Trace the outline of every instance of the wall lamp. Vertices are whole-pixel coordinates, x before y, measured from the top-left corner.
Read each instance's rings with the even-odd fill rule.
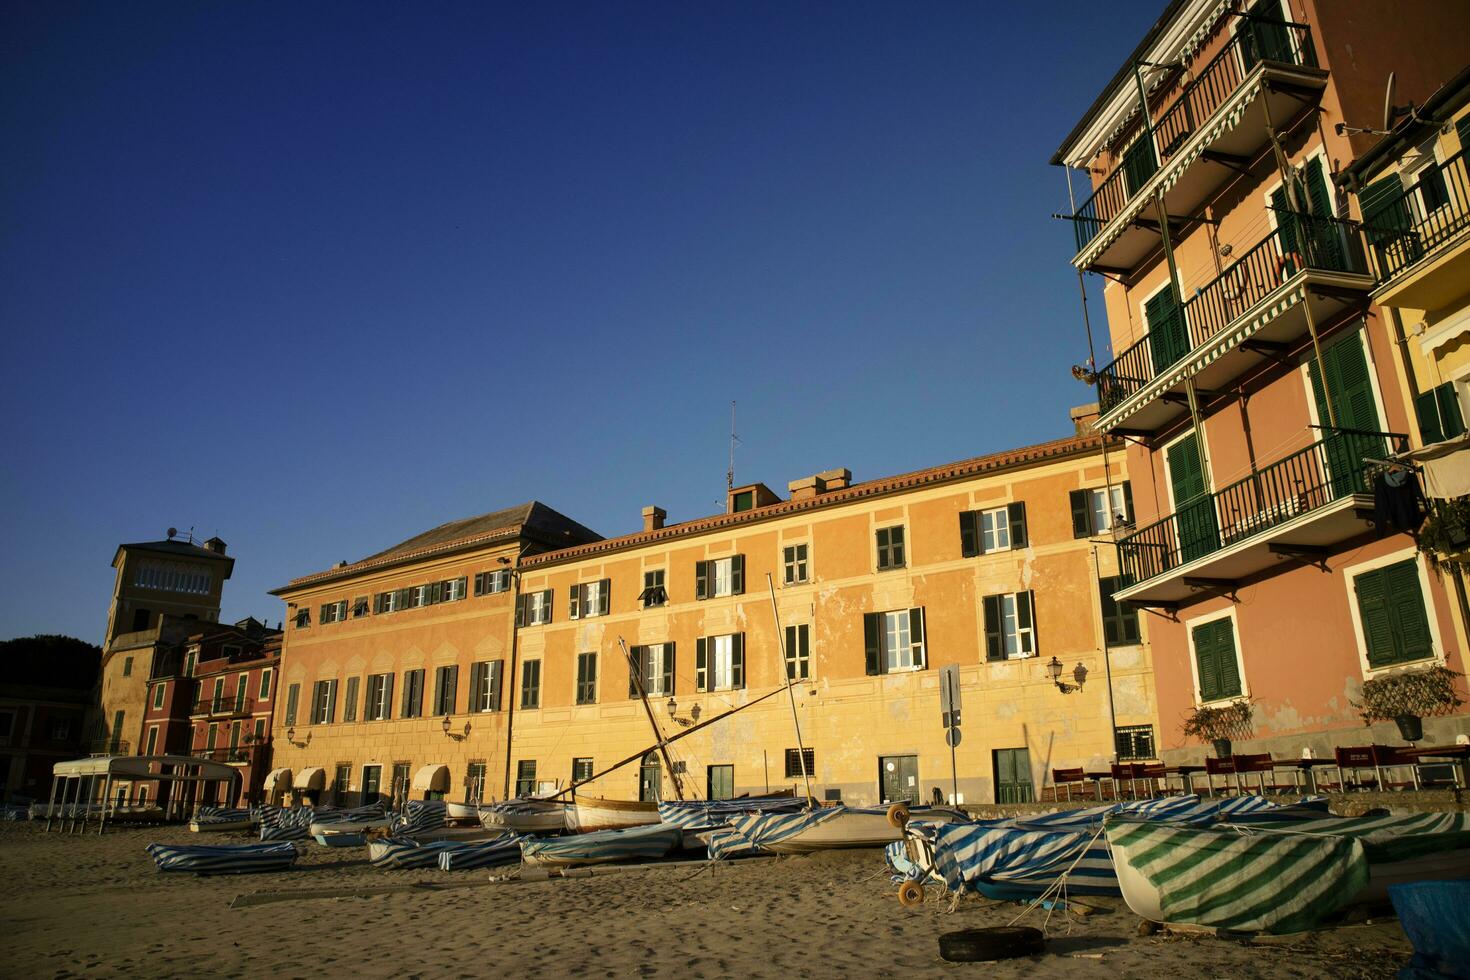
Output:
[[[1045,666],[1050,678],[1056,685],[1060,692],[1064,694],[1082,690],[1088,673],[1087,668],[1079,662],[1073,670],[1072,675],[1074,683],[1069,684],[1060,680],[1064,666],[1054,655]]]
[[[442,730],[446,736],[456,741],[462,741],[470,734],[471,728],[470,722],[466,721],[462,733],[451,732],[451,720],[450,716],[446,714],[442,720]]]
[[[297,748],[306,748],[310,744],[312,733],[308,733],[304,741],[298,743],[295,739],[295,729],[293,725],[287,729],[285,733],[288,743]]]

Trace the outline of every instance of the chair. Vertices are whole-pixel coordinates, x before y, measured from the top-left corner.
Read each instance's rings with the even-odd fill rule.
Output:
[[[1207,757],[1205,762],[1208,795],[1213,797],[1215,793],[1214,776],[1219,775],[1226,777],[1222,791],[1223,795],[1229,795],[1230,789],[1230,777],[1235,775],[1234,760],[1211,757]]]
[[[1368,769],[1374,770],[1376,777],[1377,771],[1372,746],[1365,747],[1336,747],[1334,753],[1341,791],[1347,792],[1350,787],[1345,773],[1352,772],[1353,789],[1364,790],[1377,785],[1377,779],[1365,782],[1361,776],[1361,770]]]
[[[1385,789],[1402,789],[1411,788],[1417,791],[1420,787],[1420,764],[1410,749],[1375,744],[1370,746],[1379,786]],[[1408,769],[1411,778],[1407,781],[1392,780],[1392,770],[1397,769]]]
[[[1060,801],[1059,791],[1065,790],[1067,801],[1071,800],[1071,786],[1075,784],[1085,785],[1087,778],[1083,767],[1066,769],[1053,768],[1052,773],[1052,784],[1051,788],[1053,801]]]
[[[1136,778],[1143,781],[1149,796],[1170,795],[1166,780],[1170,777],[1165,766],[1161,763],[1134,764]]]
[[[1110,767],[1115,790],[1115,797],[1120,800],[1124,798],[1125,784],[1127,785],[1128,798],[1133,799],[1137,798],[1136,776],[1132,765],[1128,764],[1113,763]]]
[[[1284,792],[1295,788],[1295,783],[1290,785],[1276,782],[1275,763],[1269,753],[1247,755],[1235,754],[1231,759],[1236,774],[1238,787],[1243,782],[1240,777],[1247,774],[1256,774],[1262,795],[1272,792]],[[1267,783],[1267,773],[1271,777],[1269,787]],[[1240,791],[1245,792],[1243,786]]]

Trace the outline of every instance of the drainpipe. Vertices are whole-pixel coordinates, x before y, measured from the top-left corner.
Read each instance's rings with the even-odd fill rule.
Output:
[[[523,545],[518,552],[511,570],[512,580],[514,584],[511,620],[512,626],[512,639],[509,666],[509,676],[502,679],[502,688],[507,698],[507,716],[505,732],[506,743],[503,794],[503,799],[510,799],[513,723],[516,700],[516,687],[514,679],[518,676],[518,637],[519,625],[518,620],[521,592],[520,561],[529,545]]]

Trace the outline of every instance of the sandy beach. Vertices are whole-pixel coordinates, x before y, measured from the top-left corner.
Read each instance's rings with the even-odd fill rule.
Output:
[[[951,913],[949,900],[932,893],[922,908],[902,909],[877,850],[838,851],[811,857],[645,867],[597,877],[529,882],[489,882],[514,871],[380,871],[367,864],[364,851],[308,847],[296,870],[288,873],[209,877],[158,873],[142,848],[153,841],[199,841],[181,827],[109,831],[104,837],[44,834],[36,824],[0,825],[0,869],[7,884],[0,903],[8,976],[144,974],[155,976],[506,975],[613,977],[951,976],[966,973],[1000,977],[1391,977],[1412,952],[1396,921],[1352,925],[1303,936],[1246,942],[1203,936],[1137,935],[1138,919],[1120,904],[1085,918],[1051,916],[1047,955],[984,966],[946,963],[937,956],[937,936],[949,930],[1008,922],[1022,907],[967,898]],[[253,893],[404,886],[418,883],[465,886],[439,891],[415,888],[368,896],[305,898],[230,908],[236,897]],[[1024,921],[1040,926],[1039,911]]]

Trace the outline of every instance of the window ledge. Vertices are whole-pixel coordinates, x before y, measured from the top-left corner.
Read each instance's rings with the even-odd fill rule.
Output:
[[[1363,673],[1364,680],[1368,680],[1391,675],[1397,672],[1406,672],[1430,666],[1446,666],[1446,659],[1442,652],[1437,651],[1430,656],[1414,660],[1400,662],[1379,667],[1369,667],[1365,665]]]

